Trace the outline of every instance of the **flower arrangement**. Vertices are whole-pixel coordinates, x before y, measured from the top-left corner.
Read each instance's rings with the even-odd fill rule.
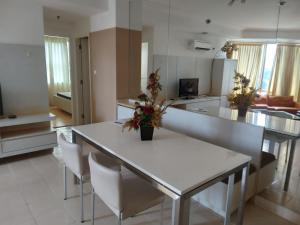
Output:
[[[138,96],[139,101],[135,102],[135,109],[133,118],[126,122],[123,126],[123,128],[128,128],[128,131],[132,129],[137,130],[140,128],[142,133],[143,128],[148,128],[152,129],[152,136],[153,134],[153,128],[159,128],[163,114],[164,114],[168,106],[169,105],[164,106],[165,100],[158,101],[158,97],[160,90],[161,92],[162,87],[159,81],[160,80],[159,71],[158,69],[153,73],[151,73],[148,79],[147,89],[149,93],[147,94],[143,93]]]
[[[220,49],[224,52],[226,52],[226,57],[229,59],[231,59],[233,54],[233,52],[238,50],[237,45],[230,42],[226,42],[224,46]]]
[[[252,103],[255,98],[258,97],[257,90],[252,87],[249,87],[250,81],[250,79],[246,78],[243,74],[236,72],[235,71],[234,82],[234,87],[231,93],[227,97],[231,107],[236,107],[239,111],[239,115],[244,117],[246,113],[248,108]]]

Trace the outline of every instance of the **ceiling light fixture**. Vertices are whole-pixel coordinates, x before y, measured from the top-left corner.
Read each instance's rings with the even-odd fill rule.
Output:
[[[286,5],[287,1],[285,0],[279,0],[278,11],[277,18],[276,31],[276,35],[275,39],[276,37],[276,43],[278,39],[279,29],[280,22],[281,12],[281,8]]]

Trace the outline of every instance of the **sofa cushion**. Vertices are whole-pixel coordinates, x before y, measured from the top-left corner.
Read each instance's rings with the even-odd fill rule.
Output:
[[[242,177],[242,171],[238,171],[240,172],[235,173],[234,183],[239,183],[237,182],[241,181]],[[251,164],[250,167],[249,171],[249,175],[253,174],[256,170],[254,166]],[[226,184],[228,184],[228,178],[227,178],[222,181],[222,182]]]
[[[253,104],[257,105],[258,104],[267,104],[267,96],[265,95],[260,95],[260,96],[255,98]]]
[[[254,109],[267,109],[268,107],[268,105],[266,104],[254,104],[256,105],[251,105],[251,108]]]
[[[266,166],[275,161],[276,161],[276,157],[272,154],[267,152],[262,152],[261,164],[261,168],[262,168]]]
[[[267,99],[267,103],[269,106],[286,107],[294,107],[295,103],[294,104],[293,96],[268,96]]]

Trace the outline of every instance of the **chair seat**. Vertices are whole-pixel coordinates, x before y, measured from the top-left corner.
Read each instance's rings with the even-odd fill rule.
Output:
[[[276,157],[272,154],[267,152],[262,152],[261,163],[260,167],[261,169],[273,162],[276,161]],[[234,183],[237,183],[241,181],[242,177],[242,171],[238,171],[235,175]],[[251,164],[250,163],[249,175],[250,175],[256,172],[256,168]],[[226,184],[228,184],[228,178],[227,178],[222,181],[222,182]]]
[[[122,219],[127,219],[125,218],[131,217],[139,213],[157,205],[164,201],[164,194],[153,187],[149,183],[138,177],[132,173],[125,172],[125,175],[122,171],[123,200],[124,207],[122,213]]]

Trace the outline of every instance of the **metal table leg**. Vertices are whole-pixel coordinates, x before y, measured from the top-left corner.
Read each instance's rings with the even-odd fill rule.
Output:
[[[249,164],[245,167],[243,169],[241,184],[241,193],[239,205],[238,211],[237,224],[238,225],[243,225],[244,215],[244,210],[245,206],[246,196],[248,181],[248,177],[250,164],[248,163]]]
[[[271,140],[269,140],[269,153],[273,154],[274,156],[275,154],[274,155],[275,150],[275,141]]]
[[[226,205],[226,209],[225,214],[226,212],[224,223],[224,225],[230,225],[231,215],[232,200],[234,188],[234,182],[235,174],[233,174],[229,176],[228,181],[227,196]]]
[[[73,182],[75,185],[79,185],[80,183],[80,181],[76,175],[73,175]],[[76,140],[77,142],[76,135],[76,134],[73,130],[72,132],[72,143],[77,143]]]
[[[180,197],[176,199],[173,199],[172,214],[172,225],[189,225],[189,221],[190,203],[190,198],[186,199]]]
[[[291,141],[290,153],[289,158],[287,168],[286,176],[284,186],[284,191],[288,191],[289,185],[291,174],[292,167],[294,156],[296,143],[297,139],[294,139],[292,140]]]

